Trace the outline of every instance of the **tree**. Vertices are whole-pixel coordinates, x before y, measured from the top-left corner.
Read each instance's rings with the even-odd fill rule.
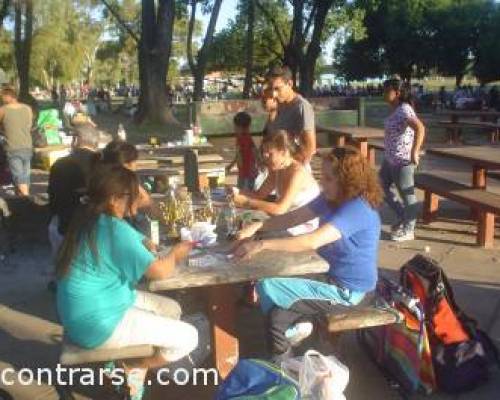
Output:
[[[4,19],[5,19],[8,13],[11,1],[12,0],[2,0],[2,1],[0,4],[0,29],[2,28]]]
[[[21,100],[27,101],[31,100],[29,92],[30,81],[29,76],[32,39],[33,21],[33,0],[17,0],[14,2],[15,20],[14,28],[15,32],[14,40],[16,64],[19,80],[19,96]]]
[[[247,22],[246,49],[246,66],[244,86],[243,93],[243,98],[250,98],[250,94],[252,86],[253,68],[253,59],[254,37],[255,15],[255,7],[254,0],[248,0],[242,5],[246,6]]]
[[[340,76],[344,77],[347,81],[362,80],[366,78],[373,78],[381,76],[384,71],[384,67],[380,52],[377,46],[372,43],[372,38],[368,37],[357,41],[351,37],[342,44],[336,47],[334,51],[334,71]]]
[[[463,0],[461,1],[450,1],[444,4],[429,15],[429,29],[432,33],[434,46],[433,46],[437,71],[446,76],[451,76],[455,77],[456,85],[460,86],[465,75],[471,66],[471,57],[479,37],[478,27],[484,11],[485,0]]]
[[[498,40],[500,33],[500,6],[496,3],[487,6],[479,24],[478,41],[474,50],[475,56],[475,62],[473,68],[474,74],[480,82],[486,84],[500,79],[500,41]]]
[[[189,67],[194,78],[194,84],[193,97],[195,101],[201,100],[203,96],[204,84],[204,79],[212,44],[216,25],[222,2],[222,0],[214,0],[212,4],[206,0],[189,0],[191,7],[187,43],[187,55]],[[193,52],[193,35],[195,26],[197,7],[199,2],[207,13],[211,8],[210,17],[203,43],[196,56],[196,61]]]
[[[168,106],[166,82],[169,62],[172,46],[172,42],[175,13],[175,0],[159,0],[156,8],[154,0],[142,0],[141,21],[141,35],[138,54],[139,68],[140,94],[138,112],[136,116],[137,121],[142,121],[147,118],[154,121],[163,122],[172,122],[173,118]]]
[[[300,74],[299,90],[303,95],[308,96],[312,94],[316,64],[321,53],[321,45],[341,28],[356,29],[360,26],[359,21],[361,16],[355,8],[351,7],[350,1],[342,0],[289,0],[292,7],[292,17],[288,34],[282,30],[277,22],[275,14],[271,13],[263,0],[255,0],[257,6],[263,13],[274,28],[283,49],[283,62],[291,68],[295,83],[297,74]],[[286,13],[286,5],[280,0],[281,9]]]

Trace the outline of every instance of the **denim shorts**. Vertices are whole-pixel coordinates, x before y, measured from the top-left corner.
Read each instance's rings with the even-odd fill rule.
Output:
[[[13,182],[17,185],[22,184],[30,184],[30,179],[31,159],[33,153],[31,149],[18,149],[14,150],[9,150],[7,153],[7,158],[9,167],[12,177]]]

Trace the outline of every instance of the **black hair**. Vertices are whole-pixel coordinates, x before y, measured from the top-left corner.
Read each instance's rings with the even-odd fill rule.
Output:
[[[265,77],[269,80],[277,78],[281,78],[285,81],[287,82],[292,80],[292,73],[291,69],[287,66],[286,65],[280,66],[281,65],[276,65],[272,67],[271,67],[267,73]]]
[[[233,121],[234,125],[240,127],[246,128],[250,126],[252,120],[250,115],[246,112],[242,111],[243,112],[239,112],[234,116]]]
[[[391,89],[400,93],[399,96],[399,100],[400,104],[404,104],[404,103],[408,104],[413,107],[415,106],[414,100],[409,83],[406,82],[398,78],[393,78],[385,81],[383,85],[385,89]]]
[[[120,140],[113,140],[103,149],[102,154],[102,161],[107,164],[124,165],[132,162],[137,160],[139,156],[138,151],[135,146],[127,142]]]
[[[77,210],[70,224],[58,254],[56,264],[56,274],[58,278],[65,277],[71,268],[71,265],[84,241],[88,244],[88,245],[95,260],[98,256],[96,238],[96,224],[101,214],[109,213],[109,202],[114,197],[127,197],[128,211],[131,215],[132,206],[139,197],[139,182],[135,173],[122,166],[116,165],[102,165],[92,174],[88,187],[88,201]]]

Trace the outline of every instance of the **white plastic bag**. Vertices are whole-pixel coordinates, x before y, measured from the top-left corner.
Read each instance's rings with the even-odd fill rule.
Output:
[[[298,375],[299,384],[301,392],[301,398],[309,400],[346,400],[343,392],[347,386],[349,379],[349,369],[344,365],[333,355],[325,356],[315,350],[308,350],[303,357],[286,360],[282,365],[282,369],[292,375]]]

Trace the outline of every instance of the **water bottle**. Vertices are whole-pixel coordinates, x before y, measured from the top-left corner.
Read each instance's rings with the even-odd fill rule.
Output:
[[[118,139],[123,140],[121,141],[126,141],[127,139],[127,137],[126,132],[122,123],[119,123],[117,131],[117,135]]]

